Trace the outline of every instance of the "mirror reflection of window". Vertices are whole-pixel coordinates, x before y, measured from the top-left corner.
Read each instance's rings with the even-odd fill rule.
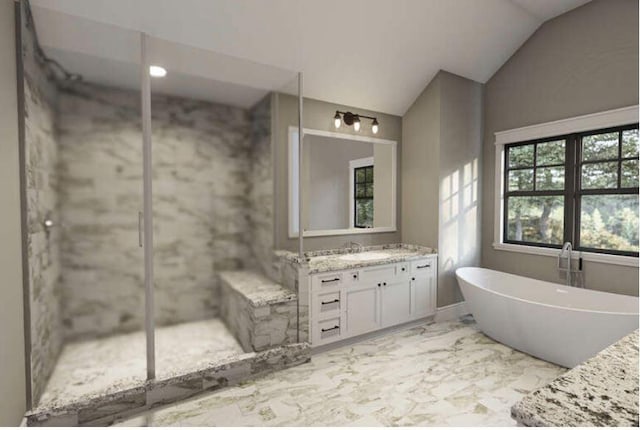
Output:
[[[374,198],[374,165],[367,166],[359,167],[354,169],[354,228],[373,228]]]

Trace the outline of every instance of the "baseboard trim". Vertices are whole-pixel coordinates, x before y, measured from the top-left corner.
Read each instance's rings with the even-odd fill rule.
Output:
[[[465,315],[469,314],[469,310],[465,301],[437,308],[436,313],[434,318],[435,322],[441,322],[446,321],[455,320]]]

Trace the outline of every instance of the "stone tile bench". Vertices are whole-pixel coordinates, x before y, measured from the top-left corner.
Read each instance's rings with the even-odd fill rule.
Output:
[[[236,338],[246,352],[257,351],[263,351],[272,348],[297,342],[297,298],[296,294],[258,272],[247,270],[221,272],[219,276],[221,281],[221,316],[227,327]]]

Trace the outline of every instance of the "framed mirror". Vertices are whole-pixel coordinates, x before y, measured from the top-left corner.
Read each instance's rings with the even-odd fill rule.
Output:
[[[302,187],[303,202],[302,215],[304,237],[379,233],[396,231],[397,142],[391,140],[311,129],[304,129],[302,166],[299,166],[299,140],[297,127],[289,127],[289,237],[298,237],[299,187]]]

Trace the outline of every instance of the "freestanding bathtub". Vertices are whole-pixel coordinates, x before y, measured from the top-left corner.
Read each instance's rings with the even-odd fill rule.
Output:
[[[456,276],[468,307],[479,327],[486,335],[501,343],[544,360],[570,368],[584,361],[632,331],[638,328],[639,302],[637,297],[602,292],[571,287],[482,268],[467,267],[456,269]]]

